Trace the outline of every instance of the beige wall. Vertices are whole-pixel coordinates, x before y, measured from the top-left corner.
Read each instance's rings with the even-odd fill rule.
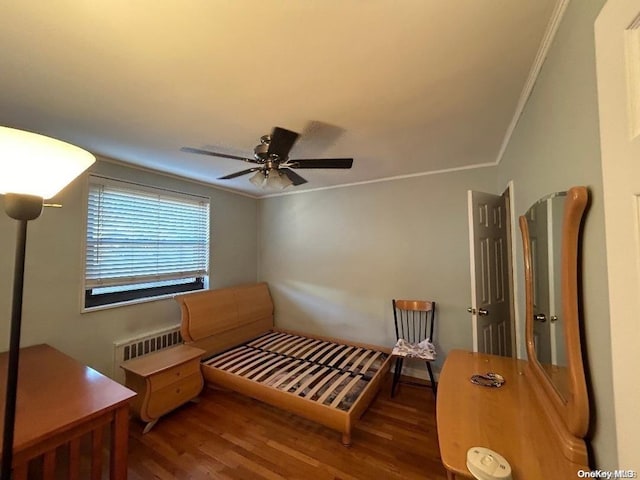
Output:
[[[110,375],[114,341],[179,323],[179,309],[173,299],[168,299],[80,314],[81,283],[83,272],[81,249],[83,243],[86,195],[86,174],[62,191],[56,200],[65,205],[63,209],[46,209],[41,217],[29,224],[26,260],[25,289],[22,345],[48,343],[81,361],[105,373]],[[216,288],[256,280],[257,248],[256,221],[256,200],[194,183],[100,161],[93,167],[92,171],[117,178],[204,195],[211,197],[211,287]],[[0,351],[8,348],[8,322],[10,310],[16,223],[3,214],[0,218],[0,296],[0,311],[4,320],[0,332]]]
[[[469,252],[467,210],[467,189],[492,190],[496,175],[495,168],[486,168],[263,199],[259,203],[259,278],[269,283],[276,307],[276,323],[282,327],[390,346],[395,342],[391,299],[405,297],[437,300],[438,318],[435,340],[445,352],[453,348],[472,348],[470,317],[466,311],[470,298]]]
[[[521,213],[538,198],[550,192],[565,190],[574,185],[588,185],[591,195],[591,205],[584,223],[582,276],[583,298],[583,316],[587,346],[586,350],[595,407],[592,411],[593,421],[591,434],[597,465],[601,468],[616,468],[616,446],[611,375],[611,348],[610,341],[602,184],[598,121],[593,24],[603,4],[604,0],[581,0],[570,3],[531,96],[498,169],[498,184],[514,179],[516,212]],[[523,282],[521,245],[517,244],[518,279]],[[523,293],[518,302],[520,312],[524,311]],[[525,292],[521,285],[518,291]]]

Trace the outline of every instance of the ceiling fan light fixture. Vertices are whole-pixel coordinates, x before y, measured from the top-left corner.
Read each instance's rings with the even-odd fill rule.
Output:
[[[282,190],[288,187],[293,183],[286,175],[282,175],[278,170],[274,168],[269,171],[267,177],[266,186],[269,187]]]
[[[260,140],[260,144],[255,146],[253,158],[242,157],[223,153],[219,153],[192,147],[182,147],[180,151],[243,161],[256,165],[250,168],[229,174],[218,178],[220,180],[231,180],[257,171],[250,179],[251,184],[263,188],[284,189],[290,186],[299,186],[309,182],[292,169],[351,169],[353,162],[353,158],[305,159],[290,159],[289,154],[300,134],[280,127],[274,127],[271,135],[263,135]]]
[[[251,183],[259,187],[264,187],[267,180],[267,178],[262,170],[261,170],[257,172],[249,179]]]

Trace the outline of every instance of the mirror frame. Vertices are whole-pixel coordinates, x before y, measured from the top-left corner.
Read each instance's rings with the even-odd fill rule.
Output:
[[[589,406],[580,337],[579,301],[578,294],[578,249],[582,219],[588,202],[588,192],[586,187],[572,187],[567,193],[564,210],[561,249],[561,273],[562,309],[567,357],[568,381],[568,398],[562,398],[544,371],[536,356],[533,332],[533,268],[528,225],[525,216],[520,216],[519,221],[522,234],[525,278],[526,306],[526,330],[525,337],[529,368],[538,387],[535,391],[541,391],[543,404],[553,406],[548,411],[553,420],[562,422],[566,439],[570,450],[576,453],[575,449],[582,450],[573,439],[582,440],[586,435],[589,424]]]

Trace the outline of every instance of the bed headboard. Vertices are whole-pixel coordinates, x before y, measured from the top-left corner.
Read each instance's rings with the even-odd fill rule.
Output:
[[[176,296],[176,301],[181,305],[181,332],[184,342],[203,349],[210,355],[222,351],[251,339],[273,328],[273,303],[266,283],[258,283],[220,289],[203,291]]]

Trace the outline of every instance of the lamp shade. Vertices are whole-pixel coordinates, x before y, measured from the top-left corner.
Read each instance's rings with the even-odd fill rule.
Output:
[[[265,183],[267,178],[262,170],[259,170],[249,179],[251,183],[259,187],[263,187]]]
[[[8,193],[30,195],[45,198],[51,198],[95,162],[95,157],[87,151],[65,142],[30,132],[0,126],[0,195]]]
[[[292,184],[292,182],[286,175],[282,175],[277,169],[270,169],[267,179],[266,186],[277,189],[284,189]]]

